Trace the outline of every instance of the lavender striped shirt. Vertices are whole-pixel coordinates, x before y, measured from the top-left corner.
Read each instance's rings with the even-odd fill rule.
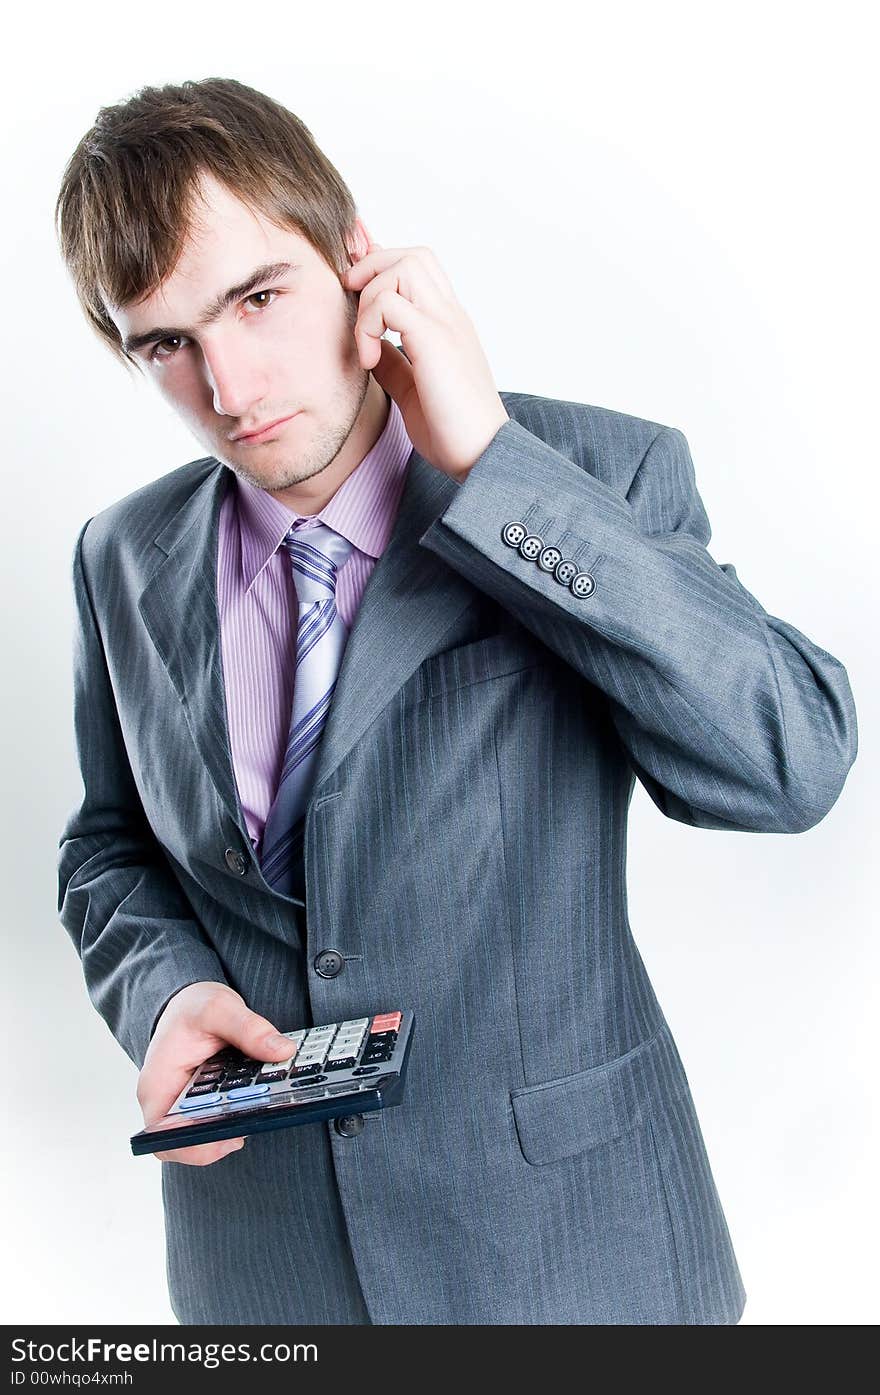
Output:
[[[280,543],[292,524],[302,517],[271,495],[233,474],[220,512],[218,552],[218,603],[227,716],[234,770],[241,806],[252,842],[258,844],[276,790],[286,746],[293,700],[298,620],[298,602],[289,558]],[[379,439],[322,510],[312,516],[352,541],[353,549],[337,580],[337,609],[350,630],[372,569],[386,547],[396,519],[412,447],[397,405],[391,398],[387,422]]]

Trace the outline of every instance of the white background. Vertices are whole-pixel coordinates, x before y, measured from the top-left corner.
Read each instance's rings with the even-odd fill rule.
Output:
[[[55,245],[52,214],[63,165],[99,110],[146,84],[228,75],[260,88],[298,113],[346,180],[373,237],[385,246],[430,245],[479,331],[499,388],[589,402],[684,430],[714,533],[709,548],[759,600],[846,664],[859,714],[860,754],[838,802],[819,826],[800,836],[705,832],[665,819],[638,785],[629,824],[631,926],[687,1069],[748,1296],[744,1324],[864,1324],[877,1321],[876,909],[870,877],[875,805],[877,447],[876,112],[867,4],[485,4],[332,5],[81,6],[26,18],[3,73],[4,503],[3,865],[5,1322],[174,1322],[166,1296],[159,1164],[130,1154],[128,1136],[141,1126],[134,1068],[88,1002],[76,953],[56,914],[56,856],[61,827],[81,796],[71,719],[72,547],[82,522],[117,499],[204,451],[145,384],[133,384],[86,327]]]

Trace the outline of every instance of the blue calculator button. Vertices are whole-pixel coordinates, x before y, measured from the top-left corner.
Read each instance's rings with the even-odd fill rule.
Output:
[[[256,1084],[234,1088],[229,1091],[226,1097],[231,1100],[236,1099],[240,1099],[263,1094],[269,1092],[269,1085],[265,1083],[254,1083]]]
[[[223,1096],[220,1092],[205,1093],[193,1098],[185,1098],[180,1101],[180,1108],[184,1109],[197,1108],[222,1102]]]

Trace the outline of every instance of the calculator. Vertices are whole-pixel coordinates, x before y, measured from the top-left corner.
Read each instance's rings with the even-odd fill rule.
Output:
[[[130,1137],[132,1153],[138,1155],[312,1122],[360,1115],[401,1103],[407,1063],[414,1030],[414,1012],[394,1010],[330,1024],[281,1033],[291,1041],[291,1057],[279,1062],[262,1062],[229,1045],[198,1067],[165,1116]]]

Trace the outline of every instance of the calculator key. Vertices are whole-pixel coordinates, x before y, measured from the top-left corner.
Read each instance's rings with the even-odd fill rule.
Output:
[[[280,1070],[269,1073],[261,1073],[259,1079],[263,1081],[272,1083],[283,1080],[287,1078],[287,1070]]]
[[[346,1069],[354,1066],[357,1058],[353,1055],[340,1058],[330,1057],[326,1063],[325,1070],[331,1070]]]
[[[267,1073],[274,1072],[280,1070],[284,1075],[288,1071],[296,1056],[294,1054],[285,1061],[277,1062],[266,1062],[261,1066],[260,1073],[260,1078],[264,1078]]]
[[[197,1084],[188,1090],[186,1094],[186,1098],[197,1096],[203,1096],[209,1093],[214,1093],[212,1084]]]
[[[354,1075],[365,1075],[378,1072],[379,1068],[378,1064],[373,1065],[363,1065],[355,1068],[352,1073]]]
[[[189,1109],[219,1103],[223,1100],[223,1096],[219,1092],[204,1093],[197,1098],[192,1098],[186,1097],[180,1101],[180,1109]]]
[[[227,1096],[229,1100],[246,1098],[267,1093],[269,1088],[268,1084],[262,1083],[254,1083],[254,1084],[230,1090]]]

